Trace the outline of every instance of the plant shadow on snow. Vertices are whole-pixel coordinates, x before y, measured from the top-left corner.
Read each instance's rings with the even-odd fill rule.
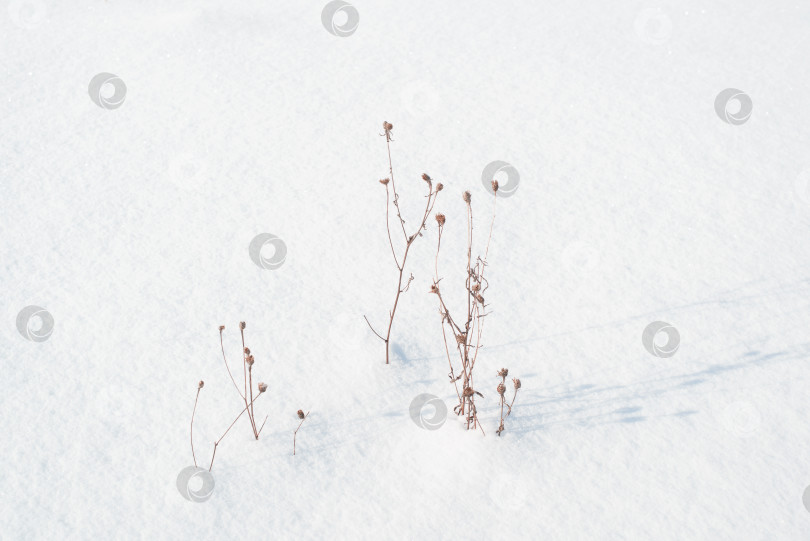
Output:
[[[547,430],[553,426],[594,426],[610,424],[630,424],[671,417],[684,418],[701,413],[694,408],[656,415],[642,414],[643,407],[635,404],[641,401],[685,389],[693,389],[697,392],[704,392],[714,389],[723,382],[717,379],[732,371],[744,370],[777,361],[798,360],[806,356],[806,351],[796,351],[794,355],[784,351],[763,354],[758,351],[750,351],[739,356],[740,361],[733,364],[713,365],[701,370],[677,375],[639,381],[624,385],[599,386],[591,383],[580,385],[555,394],[553,386],[545,388],[550,394],[543,396],[541,390],[534,394],[539,400],[521,404],[520,412],[511,431],[518,434]]]

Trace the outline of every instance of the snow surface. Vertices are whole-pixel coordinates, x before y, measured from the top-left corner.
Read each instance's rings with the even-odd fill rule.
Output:
[[[810,4],[806,2],[516,2],[353,2],[361,21],[345,38],[329,33],[320,20],[326,2],[3,0],[0,21],[2,79],[0,165],[2,254],[0,538],[7,539],[662,539],[797,540],[810,538],[810,516],[801,499],[810,481],[810,379],[806,366],[810,353],[810,174],[808,97]],[[467,431],[453,414],[439,430],[421,430],[407,413],[413,397],[428,392],[453,405],[435,298],[429,294],[437,236],[434,222],[414,245],[407,265],[416,278],[402,298],[394,328],[391,366],[361,316],[382,327],[397,279],[384,229],[384,190],[376,180],[388,174],[382,120],[394,123],[393,159],[406,220],[413,228],[424,205],[422,171],[445,184],[435,209],[448,215],[439,268],[451,303],[463,303],[464,206],[459,192],[472,191],[478,252],[492,200],[481,184],[481,171],[494,160],[509,162],[521,173],[518,190],[499,203],[488,266],[490,308],[477,374],[485,399],[479,401],[486,435]],[[271,388],[255,405],[257,416],[270,415],[258,442],[243,417],[220,446],[214,466],[215,489],[208,502],[189,502],[178,493],[176,475],[192,463],[188,429],[198,379],[204,379],[193,432],[198,461],[207,466],[214,441],[241,408],[221,361],[217,328],[222,323],[231,366],[239,364],[238,321],[245,320],[257,376]],[[497,437],[496,371],[504,365],[524,383],[502,437]],[[641,343],[643,328],[659,319],[677,328],[682,342],[673,357],[653,357]],[[289,251],[282,267],[267,271],[251,262],[247,246],[261,232],[279,236]],[[99,73],[116,74],[127,85],[125,103],[107,111],[89,99],[88,84]],[[740,89],[752,99],[753,114],[741,125],[726,124],[715,111],[715,97],[726,88]],[[47,341],[26,340],[16,328],[18,312],[30,305],[46,308],[56,323]],[[291,456],[297,409],[311,410]]]

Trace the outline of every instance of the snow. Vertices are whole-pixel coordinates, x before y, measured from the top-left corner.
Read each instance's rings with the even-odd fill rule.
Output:
[[[289,539],[808,539],[810,516],[801,499],[810,482],[808,440],[810,329],[810,181],[807,40],[810,6],[793,2],[424,2],[353,2],[360,24],[341,38],[321,23],[325,2],[101,1],[3,0],[0,171],[2,411],[3,466],[0,470],[0,539],[225,539],[267,536]],[[434,208],[448,217],[438,266],[451,304],[463,303],[465,209],[460,192],[472,191],[477,253],[482,249],[492,201],[480,178],[489,162],[511,163],[521,178],[515,194],[498,201],[488,269],[490,307],[476,373],[485,397],[478,402],[485,433],[469,431],[452,412],[456,392],[448,381],[435,296],[429,294],[436,247],[435,222],[413,246],[407,265],[416,278],[401,300],[394,326],[391,365],[362,316],[382,327],[397,284],[384,224],[384,189],[377,181],[389,173],[381,122],[394,123],[393,163],[407,226],[413,227],[424,209],[423,171],[446,186]],[[208,467],[214,442],[242,408],[220,358],[218,325],[232,366],[239,367],[238,321],[247,321],[246,341],[257,359],[253,373],[270,387],[254,408],[268,422],[257,442],[244,415],[217,449],[210,500],[191,502],[178,494],[177,475],[192,464],[188,427],[198,380],[204,380],[193,427],[197,462]],[[439,430],[423,430],[409,418],[410,401],[425,392],[443,399],[451,413]],[[504,366],[523,383],[502,437],[497,437],[496,371]],[[656,320],[671,324],[681,336],[677,353],[657,358],[642,345],[643,329]],[[753,101],[752,115],[740,124],[723,122],[714,101],[725,89],[739,89]],[[281,239],[288,252],[279,268],[262,268],[251,260],[250,242],[262,233]],[[53,333],[42,342],[22,337],[16,317],[31,305],[53,316]],[[103,108],[87,94],[95,75],[118,76],[127,89],[124,102]],[[310,412],[291,455],[298,408]]]

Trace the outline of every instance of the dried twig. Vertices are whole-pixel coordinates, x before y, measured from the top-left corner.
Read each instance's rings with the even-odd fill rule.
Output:
[[[200,380],[198,384],[197,393],[196,392],[195,402],[191,419],[190,430],[190,436],[191,448],[195,467],[197,466],[196,459],[193,442],[193,427],[194,417],[196,412],[196,408],[200,391],[204,385],[204,381]]]
[[[421,236],[428,217],[434,205],[439,191],[443,190],[443,185],[438,183],[434,190],[431,177],[424,173],[421,178],[427,183],[428,189],[426,208],[419,227],[412,235],[408,235],[405,228],[405,221],[402,217],[399,202],[399,195],[395,186],[390,147],[393,125],[384,121],[383,128],[387,147],[390,177],[379,180],[386,187],[386,227],[389,243],[398,273],[398,280],[397,291],[392,308],[389,312],[389,322],[385,336],[375,330],[365,315],[364,318],[375,335],[385,343],[386,351],[386,364],[389,364],[390,341],[392,328],[400,296],[403,292],[407,291],[413,278],[412,273],[403,287],[403,281],[406,261],[411,247],[417,236]],[[403,235],[405,244],[401,264],[395,250],[389,224],[389,199],[393,202]]]
[[[294,456],[296,453],[296,439],[297,433],[303,423],[308,416],[309,415],[309,411],[305,414],[302,412],[304,411],[299,409],[297,413],[298,417],[301,421],[296,429],[294,433]]]
[[[216,451],[219,444],[226,435],[245,411],[249,411],[249,406],[252,406],[253,402],[259,398],[263,394],[266,389],[266,385],[263,383],[259,383],[259,395],[254,399],[241,411],[219,439],[214,443],[214,450],[212,456],[211,462],[209,467],[209,471],[211,471],[215,457]]]

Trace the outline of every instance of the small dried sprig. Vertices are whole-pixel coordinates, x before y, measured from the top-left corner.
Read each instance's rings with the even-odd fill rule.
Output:
[[[296,439],[297,433],[303,423],[309,414],[309,410],[305,415],[303,411],[304,410],[299,409],[297,412],[297,416],[301,421],[296,429],[294,433],[294,456],[296,453]]]
[[[401,294],[408,290],[410,283],[413,279],[413,274],[406,278],[405,265],[412,245],[417,237],[422,236],[422,231],[426,229],[425,225],[435,203],[439,191],[443,190],[443,186],[440,182],[433,189],[433,180],[427,173],[423,173],[421,178],[427,183],[428,192],[425,211],[419,226],[413,233],[407,234],[405,227],[405,221],[402,216],[399,201],[399,194],[396,188],[392,163],[390,145],[393,127],[391,123],[384,121],[383,126],[384,133],[379,135],[386,137],[390,176],[379,181],[386,189],[386,227],[390,248],[399,274],[397,290],[392,307],[389,313],[387,330],[384,336],[373,327],[365,314],[364,318],[372,332],[384,342],[386,351],[386,364],[390,363],[390,346],[393,323]],[[405,246],[401,261],[397,255],[391,233],[390,223],[390,204],[392,204],[396,213],[403,236]]]
[[[200,380],[198,384],[196,396],[195,397],[195,401],[191,419],[190,428],[190,437],[192,454],[195,467],[197,466],[195,453],[194,449],[193,438],[193,424],[200,391],[204,386],[204,381]]]

